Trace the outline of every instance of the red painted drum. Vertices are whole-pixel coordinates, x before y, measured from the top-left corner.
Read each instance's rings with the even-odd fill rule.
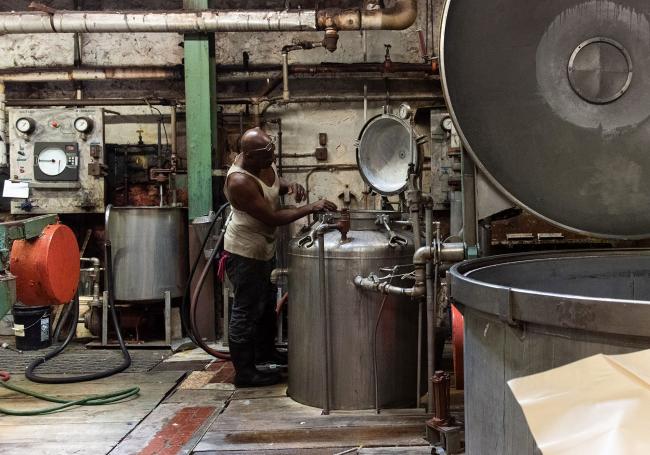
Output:
[[[30,240],[14,240],[11,251],[10,270],[12,274],[16,276],[16,291],[18,301],[29,306],[39,306],[65,304],[73,298],[78,286],[80,271],[80,253],[75,235],[69,227],[61,224],[48,225],[38,238]]]

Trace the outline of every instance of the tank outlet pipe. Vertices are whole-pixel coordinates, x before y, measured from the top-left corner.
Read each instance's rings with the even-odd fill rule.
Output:
[[[324,366],[323,371],[324,397],[324,402],[323,415],[329,415],[331,408],[331,396],[330,361],[331,356],[330,333],[330,314],[325,265],[325,246],[324,237],[326,232],[335,229],[339,231],[341,235],[341,242],[347,241],[347,235],[350,229],[350,216],[349,209],[342,209],[340,219],[335,223],[329,223],[325,217],[323,221],[316,229],[316,234],[318,242],[318,259],[320,302],[321,313],[323,321],[324,351]]]
[[[279,281],[281,277],[286,277],[288,274],[288,268],[276,268],[271,271],[270,280],[271,284],[277,284]]]
[[[0,34],[69,33],[133,33],[138,32],[185,33],[306,31],[322,30],[326,31],[339,30],[402,30],[412,26],[417,16],[417,0],[397,0],[392,7],[374,10],[368,10],[360,8],[346,9],[331,9],[247,10],[156,11],[69,11],[35,7],[41,11],[16,11],[0,13]]]

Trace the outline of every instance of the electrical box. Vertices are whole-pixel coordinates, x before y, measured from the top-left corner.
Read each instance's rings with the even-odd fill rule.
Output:
[[[83,109],[61,109],[9,109],[10,153],[10,180],[17,182],[26,182],[29,187],[29,195],[27,199],[13,199],[11,205],[11,214],[80,213],[92,213],[103,212],[105,207],[104,182],[105,171],[104,158],[104,114],[102,109],[95,108]]]

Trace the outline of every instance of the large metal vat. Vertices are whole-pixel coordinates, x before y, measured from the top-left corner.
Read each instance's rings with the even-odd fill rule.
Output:
[[[535,253],[492,257],[463,263],[451,268],[451,292],[453,298],[463,311],[465,320],[465,422],[466,454],[540,454],[520,408],[507,385],[508,380],[554,368],[598,353],[619,354],[650,347],[650,250],[609,250],[601,251]]]
[[[115,300],[133,302],[141,301],[162,300],[166,291],[170,292],[172,298],[182,296],[188,275],[187,210],[183,208],[161,207],[114,207],[107,210],[106,214],[108,235],[112,244],[114,266]]]
[[[406,245],[390,246],[386,230],[375,223],[379,212],[351,212],[351,227],[347,243],[342,243],[339,231],[325,233],[325,276],[330,318],[325,322],[321,316],[317,241],[311,246],[301,246],[300,235],[291,242],[289,248],[289,383],[288,394],[297,402],[316,407],[325,407],[324,360],[324,323],[329,324],[331,345],[330,349],[331,409],[369,409],[375,407],[375,382],[373,378],[373,336],[382,300],[386,298],[377,335],[377,358],[379,405],[383,407],[414,407],[416,402],[418,304],[405,297],[383,296],[379,294],[360,290],[353,285],[353,278],[357,275],[367,276],[371,272],[381,276],[389,272],[380,272],[380,268],[411,264],[414,250],[412,239],[401,233],[407,241]],[[402,285],[406,283],[395,277],[392,283]],[[409,268],[400,268],[397,273],[409,272]]]

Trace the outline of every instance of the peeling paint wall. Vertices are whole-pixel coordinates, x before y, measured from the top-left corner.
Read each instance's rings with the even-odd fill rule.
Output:
[[[363,102],[274,106],[265,113],[268,118],[283,118],[284,153],[311,153],[317,145],[319,132],[328,133],[329,164],[355,163],[355,141],[364,123]],[[174,33],[113,34],[81,34],[81,63],[88,66],[167,66],[183,64],[182,36]],[[55,35],[0,35],[0,70],[23,67],[71,67],[74,61],[74,34]],[[443,0],[419,0],[419,12],[416,25],[404,31],[368,31],[365,38],[366,62],[380,62],[384,60],[385,45],[389,43],[392,61],[420,63],[416,29],[429,30],[427,40],[430,47],[438,42],[437,31]],[[280,49],[294,40],[322,40],[322,32],[307,33],[223,33],[215,35],[217,64],[242,64],[244,51],[248,53],[250,64],[280,64]],[[85,82],[81,84],[84,98],[132,98],[157,97],[180,99],[184,97],[183,80],[175,81],[107,81]],[[290,63],[346,62],[355,63],[364,61],[364,39],[361,32],[340,32],[339,49],[333,53],[320,49],[291,52]],[[325,197],[337,201],[346,184],[357,198],[363,198],[363,181],[356,172],[345,171],[338,173],[314,173],[309,181],[313,188],[311,199]],[[76,86],[72,83],[7,84],[7,98],[74,98]],[[340,93],[364,94],[364,81],[292,80],[292,94],[322,95]],[[368,93],[390,95],[391,104],[396,107],[400,101],[400,93],[416,90],[420,93],[438,90],[431,81],[392,81],[388,84],[379,80],[365,83]],[[136,129],[143,129],[145,142],[156,142],[156,121],[126,124],[112,121],[107,127],[107,142],[131,143],[137,141]],[[77,0],[82,10],[97,10],[152,9],[152,2],[119,0]],[[284,9],[285,0],[225,0],[211,2],[210,7],[224,9]],[[320,0],[318,7],[362,7],[362,0]],[[27,10],[29,1],[0,1],[0,11]],[[155,1],[155,10],[172,10],[182,8],[182,0]],[[112,108],[126,115],[140,116],[148,113],[148,108],[121,108]],[[48,6],[61,9],[74,9],[75,2],[71,0],[48,1]],[[218,86],[226,93],[241,93],[246,83]],[[367,119],[382,112],[382,103],[369,103]],[[315,158],[285,159],[284,164],[316,164]],[[314,0],[292,1],[291,7],[314,8]],[[232,113],[246,112],[245,106],[224,106],[224,111]],[[306,173],[286,175],[304,184]],[[250,82],[251,93],[257,93],[261,83]]]

